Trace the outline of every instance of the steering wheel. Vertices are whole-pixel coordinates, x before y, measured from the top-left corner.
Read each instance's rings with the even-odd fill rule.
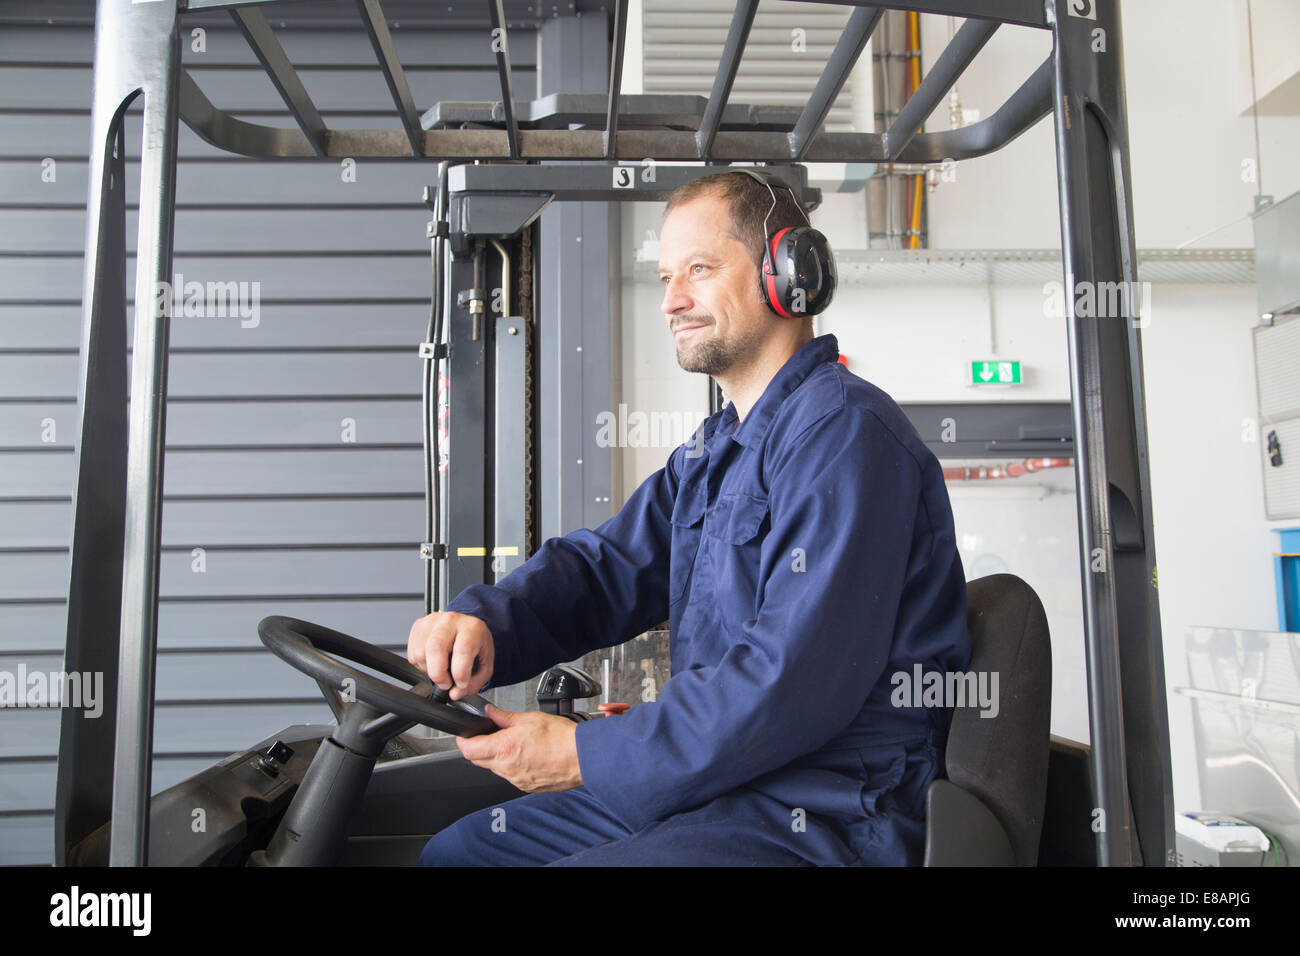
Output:
[[[355,702],[364,704],[380,714],[353,725],[360,736],[381,744],[416,723],[465,738],[495,732],[498,728],[484,711],[485,701],[476,695],[455,701],[410,662],[389,651],[319,625],[283,616],[268,616],[258,624],[258,634],[265,646],[287,663],[316,680],[341,727]],[[389,683],[350,665],[358,664],[414,686],[409,690]]]

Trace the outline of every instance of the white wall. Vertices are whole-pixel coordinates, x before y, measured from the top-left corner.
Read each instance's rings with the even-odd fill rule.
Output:
[[[1242,441],[1242,421],[1257,414],[1250,328],[1257,323],[1254,285],[1156,285],[1143,341],[1159,587],[1169,687],[1176,807],[1196,808],[1199,801],[1187,702],[1171,689],[1184,682],[1183,636],[1193,624],[1269,629],[1277,626],[1270,557],[1276,543],[1264,518],[1258,444]],[[1122,3],[1135,234],[1140,248],[1170,248],[1250,213],[1257,186],[1242,180],[1242,162],[1255,153],[1252,119],[1239,111],[1238,17],[1234,5],[1210,0],[1146,0]],[[995,353],[1024,362],[1026,383],[1002,396],[1014,400],[1068,399],[1065,321],[1045,317],[1041,287],[952,287],[915,285],[890,287],[845,285],[818,330],[835,332],[854,372],[878,384],[899,401],[971,400],[961,363]],[[1032,583],[1048,607],[1055,654],[1053,731],[1087,740],[1075,505],[1070,471],[998,489],[952,485],[951,492],[967,573],[997,558]],[[935,248],[1060,248],[1053,133],[1049,117],[998,153],[959,164],[956,178],[932,196],[929,226]],[[624,395],[631,408],[699,410],[708,406],[705,380],[677,369],[654,282],[627,285],[624,298]],[[988,116],[1051,51],[1047,34],[1003,27],[959,83],[962,106]],[[1300,188],[1300,116],[1260,115],[1261,168],[1265,190],[1280,199]],[[838,249],[866,247],[863,196],[835,196],[813,218]],[[657,229],[662,206],[636,206],[624,219],[628,258],[649,229]],[[669,449],[628,449],[626,491],[663,463]],[[1254,246],[1248,217],[1193,244],[1196,248]],[[927,69],[949,37],[946,18],[924,16],[924,63]],[[947,108],[940,106],[929,129],[946,124]],[[990,342],[990,312],[995,317],[996,341]]]
[[[1243,114],[1252,108],[1252,84],[1262,112],[1273,112],[1293,115],[1300,107],[1300,49],[1294,40],[1300,33],[1300,5],[1291,0],[1241,0],[1234,0],[1234,11],[1237,27],[1239,68],[1237,102]],[[1249,40],[1253,40],[1253,61],[1255,66],[1253,84],[1250,63]],[[1248,8],[1254,31],[1247,31]]]

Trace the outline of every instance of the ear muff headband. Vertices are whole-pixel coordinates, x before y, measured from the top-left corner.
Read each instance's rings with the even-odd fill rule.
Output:
[[[811,316],[824,311],[831,301],[836,283],[833,255],[825,236],[813,227],[794,188],[788,183],[767,173],[748,168],[740,168],[732,171],[747,175],[767,187],[773,201],[764,220],[763,297],[770,308],[783,318],[796,318],[793,299],[799,288],[798,253],[812,257],[821,284],[809,299],[805,290],[799,316]],[[808,225],[797,227],[785,227],[774,235],[767,233],[767,223],[777,204],[773,181],[788,191]],[[783,239],[788,247],[789,255],[780,255]]]

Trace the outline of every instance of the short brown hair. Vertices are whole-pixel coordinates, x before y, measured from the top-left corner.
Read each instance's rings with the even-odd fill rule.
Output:
[[[749,248],[752,261],[761,268],[765,244],[764,223],[766,218],[768,235],[785,228],[807,225],[808,221],[789,188],[775,184],[770,188],[747,174],[733,171],[724,171],[694,179],[673,191],[667,202],[665,217],[680,205],[705,196],[716,196],[727,201],[730,212],[729,234]],[[773,195],[777,203],[773,209]]]

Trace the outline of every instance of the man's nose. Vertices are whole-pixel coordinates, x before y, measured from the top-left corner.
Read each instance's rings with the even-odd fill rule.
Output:
[[[691,309],[693,302],[692,298],[686,293],[681,280],[673,276],[664,286],[664,296],[661,306],[661,310],[667,317],[684,310]]]

